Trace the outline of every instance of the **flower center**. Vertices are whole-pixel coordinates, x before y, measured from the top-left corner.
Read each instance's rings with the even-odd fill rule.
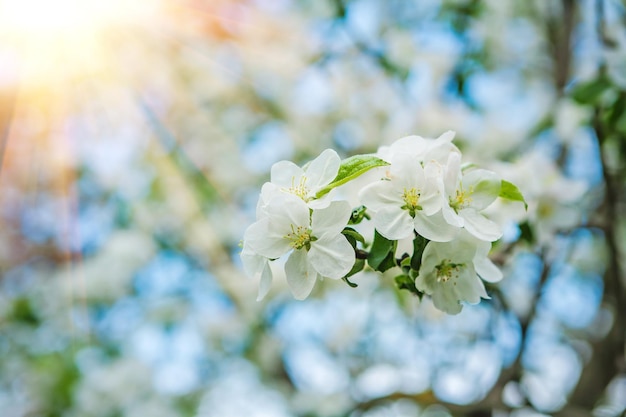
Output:
[[[420,192],[414,188],[407,189],[405,187],[402,196],[402,198],[406,204],[401,208],[409,211],[411,217],[414,217],[416,210],[421,210],[422,208],[419,203]]]
[[[311,199],[308,197],[309,189],[306,185],[307,180],[306,176],[302,175],[297,184],[294,177],[292,177],[292,182],[291,187],[282,189],[291,194],[293,194],[301,198],[303,201],[307,202]]]
[[[472,201],[472,197],[473,189],[465,190],[461,188],[456,190],[455,197],[449,197],[450,206],[457,212],[469,206]]]
[[[537,214],[539,218],[545,218],[550,217],[554,214],[555,210],[555,207],[548,202],[539,202],[537,209]]]
[[[448,259],[444,259],[435,267],[437,278],[437,282],[441,282],[446,283],[452,278],[457,279],[459,275],[460,270],[466,265],[462,263],[454,263]],[[456,285],[456,283],[453,284]]]
[[[306,247],[307,250],[310,249],[310,243],[317,239],[311,235],[312,230],[306,227],[302,226],[297,226],[291,225],[291,232],[284,236],[284,238],[290,240],[290,245],[295,249],[300,249]]]

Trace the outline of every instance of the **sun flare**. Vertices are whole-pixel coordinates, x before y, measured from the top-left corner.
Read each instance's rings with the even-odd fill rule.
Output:
[[[28,37],[50,36],[54,37],[70,35],[77,35],[102,30],[108,26],[117,24],[135,18],[157,2],[145,2],[141,5],[121,0],[110,0],[106,1],[96,0],[0,0],[0,23],[2,27],[2,32],[9,33],[21,38]]]
[[[65,79],[101,71],[104,65],[110,63],[108,40],[120,32],[138,25],[142,25],[154,18],[158,11],[159,1],[129,2],[122,0],[0,0],[0,63],[17,73],[22,87],[31,88],[56,82],[61,76]]]

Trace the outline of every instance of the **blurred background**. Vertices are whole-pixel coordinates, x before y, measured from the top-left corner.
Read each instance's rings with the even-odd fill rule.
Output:
[[[626,243],[626,6],[618,0],[279,0],[0,0],[0,417],[273,417],[626,416],[626,285],[623,260]],[[501,203],[491,213],[506,232],[492,253],[506,278],[488,291],[492,298],[450,317],[436,310],[428,299],[420,300],[393,288],[393,277],[365,272],[354,277],[355,290],[340,281],[322,281],[306,301],[293,300],[278,270],[269,296],[256,303],[257,283],[243,274],[239,258],[242,233],[253,220],[258,194],[272,164],[286,158],[302,164],[331,147],[343,157],[370,152],[408,134],[434,137],[453,129],[466,159],[494,171],[521,187],[529,210]]]

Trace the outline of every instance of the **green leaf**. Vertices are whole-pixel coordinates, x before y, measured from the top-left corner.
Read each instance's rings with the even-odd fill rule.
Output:
[[[361,205],[353,210],[350,218],[348,224],[357,224],[361,223],[363,219],[368,219],[369,221],[370,217],[367,213],[367,209],[365,206]]]
[[[353,287],[357,287],[357,284],[355,284],[349,281],[348,278],[362,271],[365,265],[365,261],[366,260],[357,258],[351,270],[342,278],[349,286]]]
[[[394,280],[399,290],[407,290],[417,296],[421,299],[424,294],[416,288],[414,280],[408,275],[403,274],[396,276]]]
[[[18,322],[26,324],[35,325],[39,324],[40,320],[37,316],[29,299],[25,297],[21,297],[16,299],[13,303],[11,311],[9,313],[9,320],[14,320]]]
[[[519,201],[523,203],[527,211],[528,205],[518,187],[512,183],[505,180],[501,180],[501,186],[499,194],[499,197],[513,201]]]
[[[331,183],[322,189],[316,194],[316,198],[320,198],[325,195],[333,189],[354,179],[373,168],[389,165],[390,164],[373,155],[355,155],[342,161],[337,175]]]
[[[491,178],[484,180],[480,181],[476,184],[474,188],[474,192],[477,193],[495,195],[499,195],[501,191],[502,187],[502,181],[497,181],[499,180]],[[515,187],[512,183],[511,185]],[[521,197],[521,192],[520,195]]]
[[[595,104],[602,94],[611,87],[611,83],[609,79],[603,75],[598,78],[575,86],[571,94],[572,98],[579,103],[584,104]]]
[[[342,277],[342,279],[346,284],[352,288],[354,288],[358,287],[358,284],[352,282],[347,278],[349,277]]]
[[[425,238],[420,235],[417,235],[413,242],[414,251],[410,263],[411,269],[416,270],[414,271],[419,271],[420,267],[421,267],[422,257],[423,252],[426,246],[429,241]]]
[[[524,222],[520,224],[519,225],[520,235],[520,239],[527,242],[531,244],[535,242],[535,238],[534,233],[531,226],[528,222]]]
[[[358,232],[352,228],[348,227],[347,227],[343,229],[342,234],[344,234],[353,247],[356,248],[356,241],[360,242],[364,245],[365,244],[365,240],[363,236]]]
[[[609,125],[610,130],[612,126],[618,132],[622,133],[626,133],[626,91],[622,91],[618,96],[613,104],[609,110],[609,115],[607,121]]]
[[[400,267],[402,267],[405,271],[406,273],[411,267],[411,262],[412,258],[406,253],[404,253],[400,259]]]
[[[466,162],[464,163],[463,163],[461,167],[461,171],[464,173],[468,170],[479,167],[474,163]]]
[[[377,269],[378,271],[383,272],[387,271],[387,270],[397,266],[395,256],[394,258],[394,253],[393,251],[388,253],[388,254],[385,258],[379,265]]]
[[[381,235],[375,230],[374,240],[367,259],[369,266],[378,271],[383,272],[396,265],[395,260],[395,252],[397,244],[397,241],[388,240],[388,239]]]

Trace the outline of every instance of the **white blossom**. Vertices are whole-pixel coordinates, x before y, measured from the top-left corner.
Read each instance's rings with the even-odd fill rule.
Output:
[[[259,288],[257,297],[257,301],[261,300],[266,296],[270,289],[273,278],[273,274],[269,265],[269,259],[255,253],[250,249],[245,236],[244,237],[244,245],[240,255],[244,269],[248,275],[259,281]]]
[[[397,140],[389,146],[379,148],[378,155],[383,159],[393,164],[395,158],[399,156],[402,157],[411,157],[416,161],[422,163],[434,161],[444,164],[447,160],[450,153],[458,153],[460,156],[460,151],[452,142],[455,135],[455,131],[447,131],[441,135],[436,139],[424,138],[420,136],[413,135],[404,137]]]
[[[466,232],[462,232],[457,239],[450,242],[429,242],[424,250],[419,274],[415,281],[416,288],[432,297],[435,307],[449,314],[458,314],[462,308],[461,301],[473,304],[478,303],[481,298],[489,298],[481,279],[490,282],[496,282],[502,280],[502,273],[487,257],[491,244],[478,239]]]
[[[271,195],[277,192],[295,195],[304,201],[311,208],[320,208],[328,206],[330,199],[328,194],[323,198],[317,199],[316,194],[322,189],[333,181],[337,175],[341,162],[340,158],[334,150],[327,149],[303,168],[302,168],[290,161],[281,161],[274,164],[271,169],[271,182],[263,185],[261,201],[265,204],[271,199]]]
[[[266,267],[259,258],[251,259],[255,255],[271,260],[279,258],[288,253],[290,254],[285,266],[287,282],[295,298],[304,299],[309,295],[317,279],[323,277],[338,279],[346,275],[356,261],[353,248],[341,232],[346,225],[351,214],[351,207],[345,202],[339,201],[330,203],[328,207],[315,210],[310,215],[310,209],[301,198],[288,194],[275,195],[266,208],[265,215],[247,229],[244,238],[245,257],[254,274],[261,276],[261,287],[259,297],[263,297],[272,279],[263,275]]]
[[[498,239],[503,235],[500,227],[494,222],[486,218],[481,212],[498,198],[501,180],[494,172],[482,169],[473,169],[464,174],[461,169],[461,160],[459,154],[453,153],[448,158],[443,179],[444,192],[448,200],[448,204],[444,204],[442,210],[443,216],[449,224],[458,227],[463,227],[470,233],[479,239],[491,242]]]
[[[448,241],[454,238],[458,232],[458,227],[453,227],[446,222],[441,213],[442,198],[438,184],[440,181],[437,177],[441,171],[436,163],[427,163],[424,167],[410,155],[404,156],[397,154],[389,170],[389,178],[377,181],[364,188],[360,194],[361,203],[374,212],[373,221],[375,226],[379,233],[388,239],[397,240],[412,236],[414,230],[427,239],[437,241]]]

